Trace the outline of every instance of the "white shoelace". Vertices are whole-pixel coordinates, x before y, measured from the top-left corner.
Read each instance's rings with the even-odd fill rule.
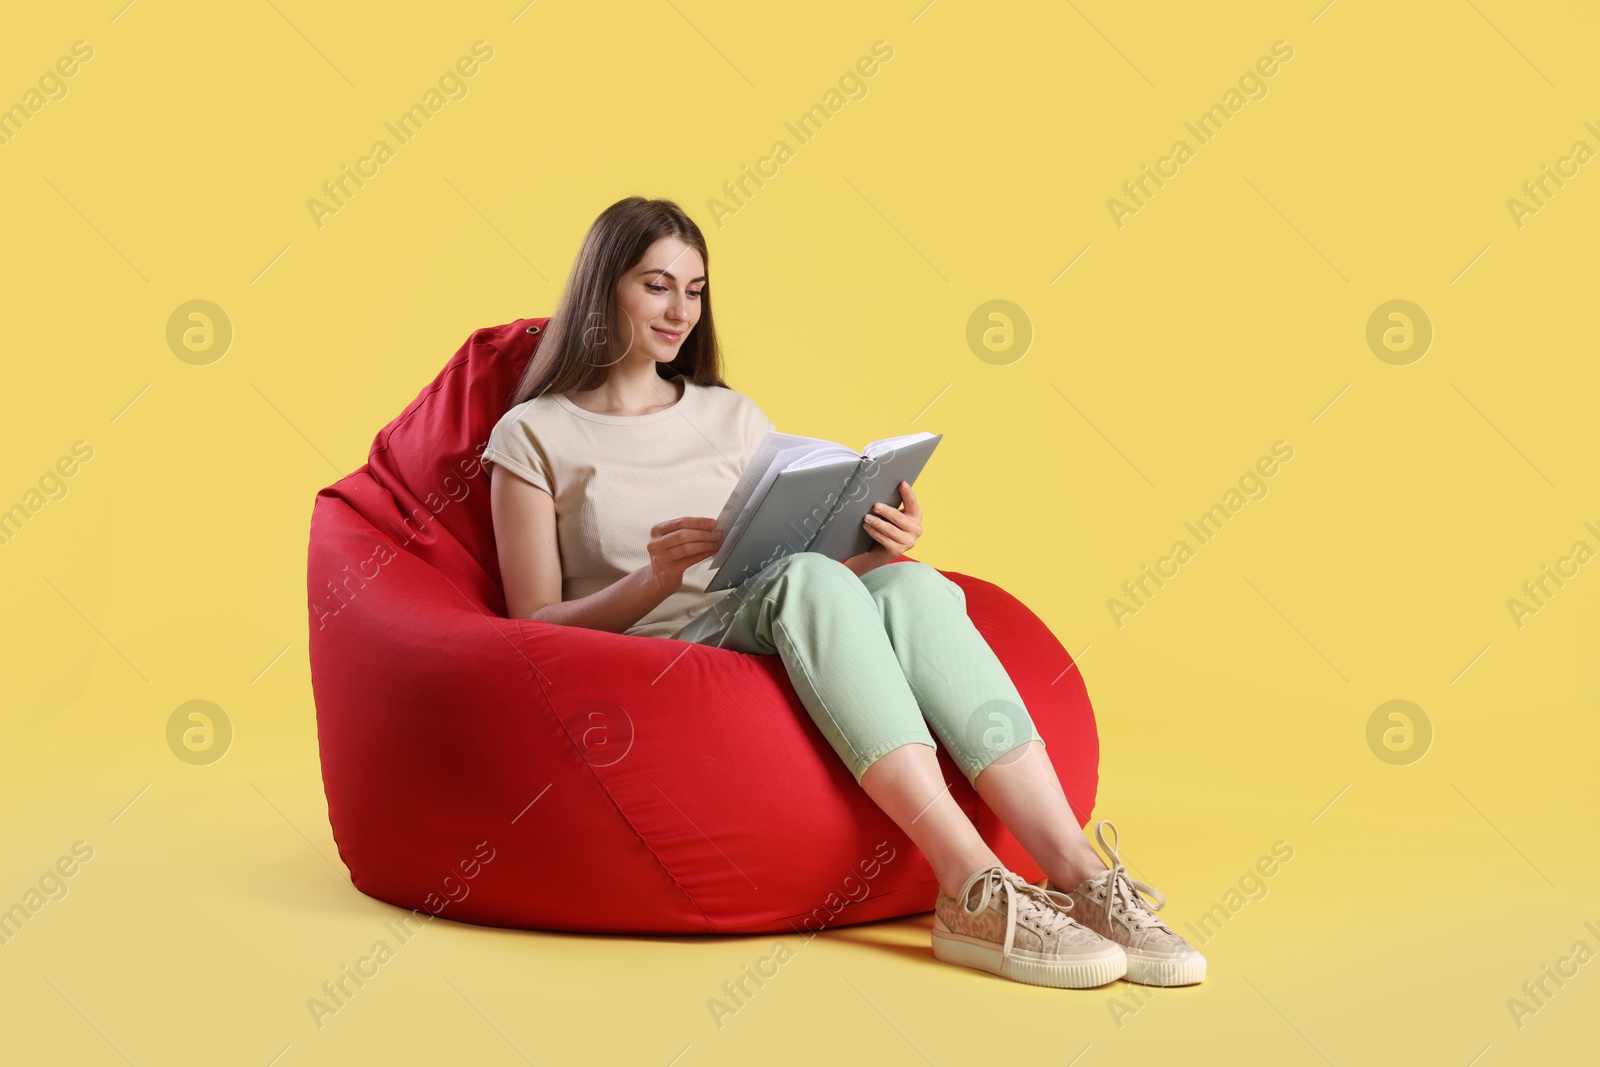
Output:
[[[1165,896],[1151,886],[1131,878],[1121,863],[1119,854],[1120,836],[1114,824],[1108,820],[1103,820],[1096,825],[1096,836],[1101,848],[1111,860],[1111,869],[1096,879],[1105,883],[1107,888],[1104,904],[1107,929],[1114,910],[1118,915],[1125,915],[1133,929],[1159,928],[1171,930],[1151,912],[1160,909],[1166,904]],[[1108,845],[1105,834],[1107,826],[1111,831],[1114,844]],[[1141,897],[1141,893],[1151,898],[1148,903]]]
[[[971,876],[961,889],[961,906],[968,915],[980,914],[1001,886],[1006,894],[1006,928],[1002,951],[1002,963],[1009,959],[1013,948],[1019,903],[1027,905],[1037,915],[1041,915],[1041,935],[1047,935],[1072,924],[1074,920],[1062,912],[1073,904],[1066,895],[1035,886],[1001,867],[990,867]],[[967,903],[973,883],[982,879],[982,892],[976,908],[968,908]]]

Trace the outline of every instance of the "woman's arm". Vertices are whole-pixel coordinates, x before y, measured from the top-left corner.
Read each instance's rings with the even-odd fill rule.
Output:
[[[562,601],[562,582],[554,501],[550,494],[496,465],[491,468],[491,508],[508,617],[623,633],[681,587],[683,570],[714,554],[719,543],[713,538],[715,519],[676,519],[652,529],[651,562],[594,594],[568,601]]]

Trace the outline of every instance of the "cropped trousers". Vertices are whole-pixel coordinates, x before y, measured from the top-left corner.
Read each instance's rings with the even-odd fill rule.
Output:
[[[672,638],[750,653],[779,654],[800,701],[858,783],[877,758],[902,745],[915,742],[938,749],[935,734],[971,784],[986,767],[1030,740],[1043,742],[1011,679],[967,614],[964,590],[930,565],[916,560],[885,564],[859,576],[839,562],[819,553],[800,551],[774,561],[683,626]]]

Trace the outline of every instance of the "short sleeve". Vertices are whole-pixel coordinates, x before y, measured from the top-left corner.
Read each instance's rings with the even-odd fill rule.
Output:
[[[523,416],[524,410],[514,407],[500,419],[492,430],[481,458],[483,465],[500,464],[532,485],[554,495],[546,461],[532,428]]]

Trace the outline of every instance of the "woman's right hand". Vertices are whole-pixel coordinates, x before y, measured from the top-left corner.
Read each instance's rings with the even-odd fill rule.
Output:
[[[714,556],[721,546],[722,539],[716,528],[717,519],[708,517],[681,517],[655,524],[648,545],[651,584],[665,597],[681,589],[684,570]]]

